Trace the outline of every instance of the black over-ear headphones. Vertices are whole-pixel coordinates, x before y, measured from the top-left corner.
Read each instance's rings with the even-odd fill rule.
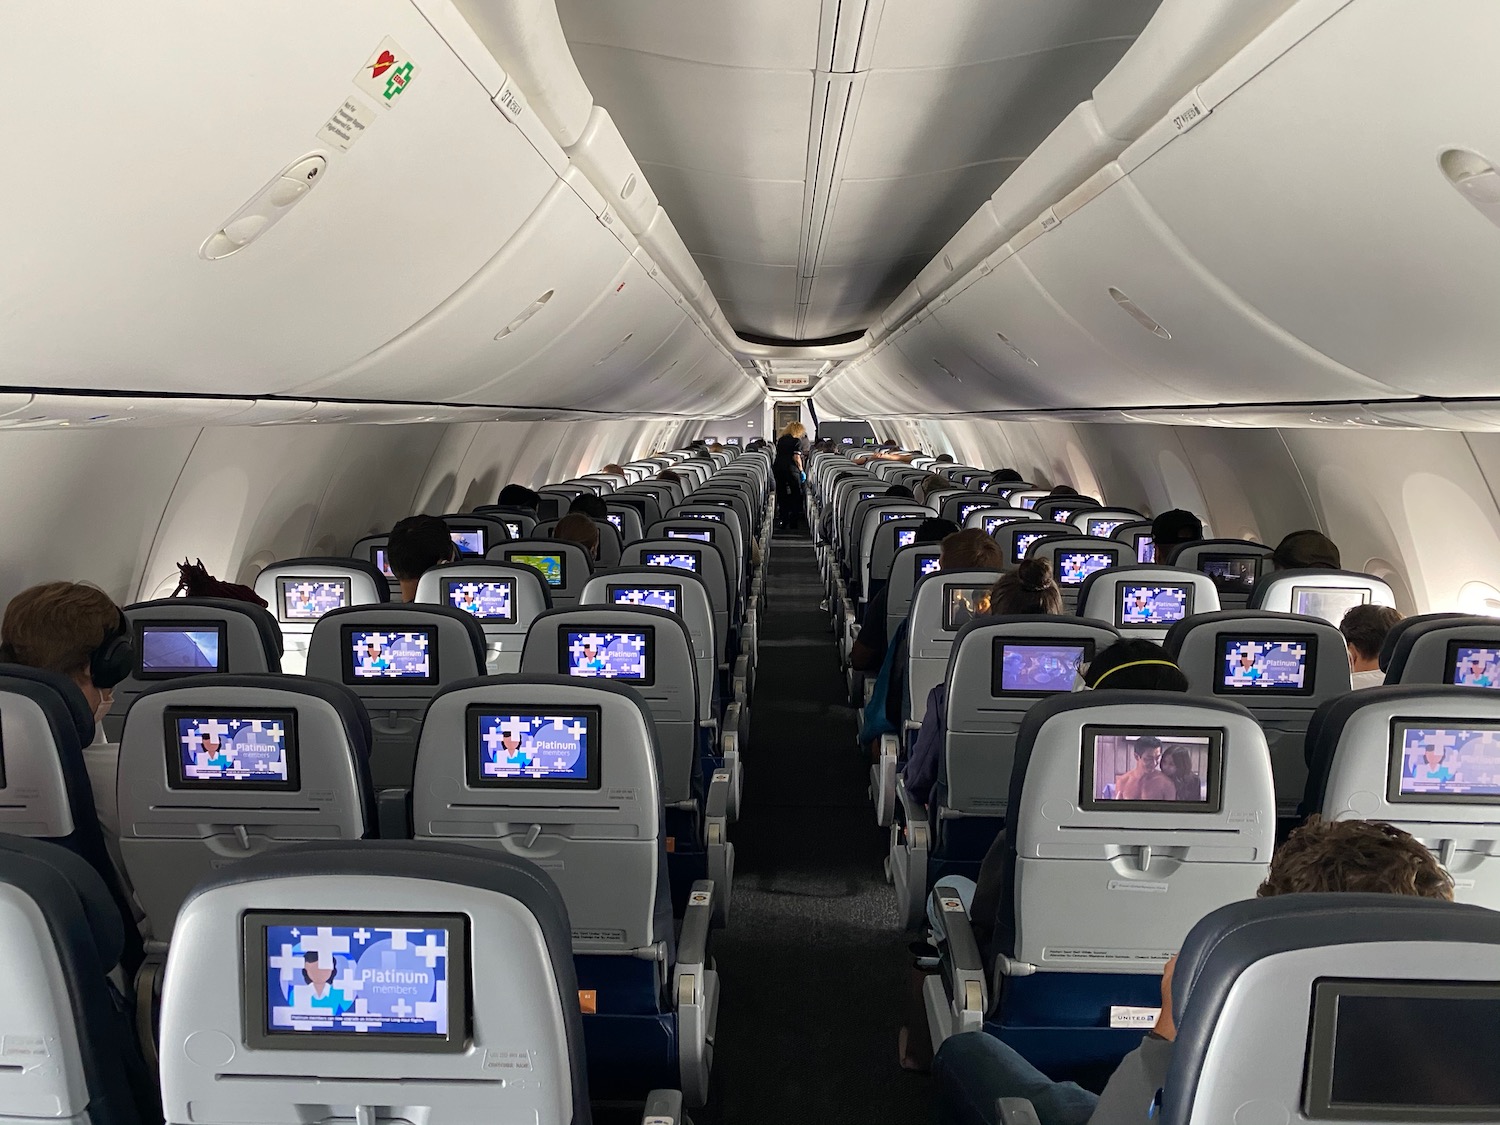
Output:
[[[136,654],[130,628],[124,613],[120,611],[116,624],[90,656],[90,671],[93,684],[100,689],[111,689],[129,676],[134,669]]]

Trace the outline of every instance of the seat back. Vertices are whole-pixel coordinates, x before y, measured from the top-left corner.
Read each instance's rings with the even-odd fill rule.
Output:
[[[1004,497],[1011,506],[1027,510],[1034,510],[1037,504],[1042,501],[1050,498],[1050,490],[1034,488],[1015,488]]]
[[[1201,574],[1170,567],[1141,565],[1111,568],[1088,575],[1078,592],[1078,616],[1110,623],[1123,635],[1162,641],[1171,626],[1195,614],[1216,613],[1219,609],[1217,591],[1211,580]]]
[[[118,744],[127,709],[142,691],[164,680],[211,673],[250,674],[281,671],[282,638],[274,616],[259,605],[238,600],[209,598],[166,598],[130,605],[124,611],[134,637],[136,662],[131,674],[114,688],[114,703],[104,722],[107,740]]]
[[[504,518],[476,512],[467,514],[457,513],[445,514],[440,517],[449,526],[450,536],[464,558],[482,559],[495,546],[512,538]]]
[[[1092,537],[1113,538],[1116,531],[1127,523],[1142,522],[1141,514],[1133,509],[1105,506],[1093,507],[1085,506],[1075,511],[1070,521],[1073,527],[1084,534]]]
[[[184,907],[165,975],[161,1009],[161,1086],[167,1121],[219,1125],[277,1121],[416,1121],[434,1125],[463,1125],[512,1120],[554,1125],[586,1125],[590,1121],[581,1022],[566,907],[544,872],[523,860],[453,845],[370,842],[356,846],[321,844],[247,861],[227,876],[201,886]]]
[[[925,714],[927,697],[933,687],[944,682],[953,643],[961,629],[972,620],[988,612],[989,590],[1000,576],[999,572],[981,569],[955,569],[937,571],[918,582],[911,604],[907,637],[906,702],[903,712],[913,724],[920,724]]]
[[[1057,523],[1066,525],[1071,529],[1074,515],[1084,510],[1104,510],[1102,503],[1095,498],[1084,496],[1051,497],[1037,501],[1032,510],[1044,519]]]
[[[391,586],[386,576],[371,562],[354,559],[312,557],[287,560],[268,565],[257,576],[254,586],[256,594],[267,601],[281,628],[284,650],[280,670],[294,675],[305,671],[309,643],[317,621],[330,610],[360,605],[389,603]]]
[[[893,557],[888,586],[887,637],[894,636],[894,630],[909,614],[916,589],[924,577],[937,572],[940,558],[940,548],[938,543],[898,548]]]
[[[641,510],[628,502],[617,502],[612,498],[608,506],[608,514],[606,518],[615,528],[620,535],[621,547],[644,537],[644,526]]]
[[[1205,539],[1178,545],[1170,549],[1164,558],[1161,551],[1156,552],[1156,563],[1202,572],[1209,576],[1217,586],[1221,606],[1226,610],[1246,608],[1252,591],[1261,575],[1271,571],[1273,549],[1264,545],[1240,539]]]
[[[399,582],[389,565],[388,556],[389,535],[384,533],[365,537],[357,541],[350,552],[350,557],[372,563],[385,578],[391,600],[399,600],[400,594]]]
[[[486,647],[486,669],[494,674],[519,672],[521,651],[526,633],[536,616],[552,606],[545,576],[536,568],[525,565],[484,561],[458,563],[432,569],[424,574],[419,582],[416,603],[443,605],[470,614],[483,630]]]
[[[181,904],[195,885],[231,864],[305,840],[363,839],[374,834],[374,803],[368,767],[369,731],[366,713],[351,689],[295,676],[249,675],[192,678],[163,684],[140,695],[127,718],[119,756],[120,852],[137,898],[158,941],[170,942]]]
[[[698,750],[699,703],[692,640],[682,619],[672,612],[641,606],[598,605],[551,611],[538,617],[527,638],[521,667],[524,674],[615,680],[639,693],[653,717],[660,754],[659,777],[663,801],[670,806],[694,800]]]
[[[1005,550],[1008,565],[1015,567],[1030,556],[1032,547],[1045,540],[1070,536],[1067,529],[1033,515],[1032,519],[1012,522],[1000,526],[993,535]]]
[[[705,543],[709,549],[720,555],[733,597],[730,607],[731,614],[736,614],[745,587],[746,559],[738,527],[728,510],[720,510],[725,520],[721,521],[705,518],[667,518],[648,529],[648,540],[672,540],[680,542]]]
[[[952,645],[946,677],[946,729],[940,803],[944,809],[973,816],[1005,816],[1016,740],[1025,713],[1042,698],[1073,691],[1080,671],[1120,636],[1103,623],[1045,615],[1016,615],[975,618],[961,629]]]
[[[1178,959],[1171,989],[1176,1037],[1161,1103],[1162,1125],[1209,1125],[1245,1119],[1250,1105],[1261,1121],[1336,1120],[1355,1124],[1489,1120],[1500,1101],[1500,1073],[1490,1063],[1500,1049],[1500,1022],[1494,1014],[1500,987],[1500,915],[1476,907],[1405,895],[1339,893],[1286,895],[1238,902],[1214,911],[1193,927]]]
[[[1453,876],[1456,900],[1500,910],[1500,697],[1484,689],[1433,685],[1410,685],[1365,689],[1324,704],[1307,734],[1308,777],[1303,809],[1334,819],[1370,819],[1396,824],[1421,840]]]
[[[1500,621],[1493,617],[1450,614],[1433,614],[1403,619],[1388,634],[1381,662],[1386,671],[1386,684],[1451,684],[1492,689],[1500,687]]]
[[[1262,726],[1271,755],[1276,783],[1278,815],[1294,816],[1306,785],[1307,771],[1304,749],[1309,724],[1320,704],[1350,692],[1349,665],[1342,635],[1327,623],[1293,615],[1244,610],[1197,615],[1170,628],[1164,645],[1187,677],[1193,696],[1231,699],[1245,706]]]
[[[1394,593],[1388,583],[1378,577],[1357,572],[1320,569],[1279,570],[1262,577],[1250,594],[1248,608],[1316,617],[1337,627],[1348,610],[1356,605],[1395,606]]]
[[[745,494],[726,484],[721,488],[698,490],[686,502],[672,509],[663,517],[664,521],[679,521],[685,519],[707,520],[726,524],[734,530],[739,549],[744,553],[756,527],[750,512],[750,506]]]
[[[1136,565],[1137,561],[1130,548],[1113,539],[1066,534],[1037,540],[1028,550],[1028,557],[1049,559],[1055,580],[1061,589],[1065,607],[1070,611],[1076,609],[1082,584],[1091,575],[1110,568]]]
[[[503,543],[486,556],[487,561],[527,565],[541,572],[548,585],[550,598],[554,606],[569,606],[575,604],[579,593],[593,572],[594,563],[582,546],[572,541],[538,536],[534,538]]]
[[[1142,565],[1166,565],[1165,560],[1158,562],[1153,536],[1153,521],[1141,519],[1128,521],[1117,526],[1109,537],[1129,545],[1134,549],[1137,558]]]
[[[443,605],[415,603],[349,608],[328,613],[315,628],[308,655],[308,677],[349,687],[361,700],[369,714],[371,731],[370,770],[376,789],[409,787],[423,711],[441,686],[484,674],[486,667],[486,639],[478,622],[469,612]]]
[[[415,838],[462,842],[531,860],[548,873],[567,903],[575,952],[664,956],[671,939],[671,904],[665,877],[665,856],[653,720],[638,693],[605,681],[586,683],[563,676],[491,677],[445,690],[434,699],[425,720],[418,757],[413,803]]]
[[[641,504],[642,512],[643,527],[647,527],[660,520],[662,513],[674,505],[675,501],[665,482],[650,480],[633,485],[612,495],[610,500],[617,503]]]
[[[505,525],[509,539],[520,539],[530,537],[537,522],[537,516],[529,510],[499,505],[479,505],[474,510],[474,514],[487,516],[501,520]]]
[[[895,554],[900,548],[914,545],[917,531],[924,517],[902,515],[889,520],[880,519],[874,527],[862,589],[866,599],[882,584],[888,582]]]
[[[1268,871],[1275,836],[1274,797],[1269,751],[1256,720],[1239,704],[1163,692],[1099,690],[1043,700],[1022,721],[1010,785],[1002,901],[997,919],[996,948],[1017,962],[1048,972],[1158,973],[1197,920],[1220,905],[1252,896]],[[1189,770],[1175,775],[1156,767],[1155,758]]]
[[[930,510],[908,502],[875,501],[868,504],[860,517],[855,540],[851,545],[851,561],[855,563],[854,571],[860,583],[860,590],[867,599],[874,579],[873,566],[880,529],[884,526],[894,523],[901,527],[913,529],[932,514]],[[889,553],[894,554],[897,537],[888,536]]]
[[[699,576],[708,592],[714,612],[714,637],[718,650],[716,657],[718,665],[726,662],[731,628],[731,609],[734,603],[730,582],[722,555],[700,543],[676,539],[652,538],[629,545],[622,554],[621,570],[643,567],[659,567],[671,570],[685,570]]]

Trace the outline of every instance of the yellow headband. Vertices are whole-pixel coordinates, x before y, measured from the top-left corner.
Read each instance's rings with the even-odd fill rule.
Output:
[[[1124,669],[1137,666],[1156,665],[1169,667],[1180,670],[1176,664],[1168,660],[1154,659],[1145,659],[1124,663],[1108,670],[1096,680],[1092,686],[1097,689],[1102,682],[1114,673]]]

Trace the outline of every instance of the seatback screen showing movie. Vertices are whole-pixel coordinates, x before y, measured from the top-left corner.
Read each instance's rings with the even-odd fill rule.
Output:
[[[394,581],[396,577],[389,564],[388,551],[386,547],[377,547],[373,549],[372,560],[374,564],[388,580]]]
[[[1321,978],[1313,986],[1311,1031],[1308,1037],[1302,1106],[1308,1120],[1388,1121],[1406,1123],[1500,1121],[1500,1069],[1494,1062],[1500,1051],[1500,986],[1492,981],[1425,981]],[[1430,963],[1441,968],[1444,959],[1434,953]]]
[[[988,613],[990,600],[990,585],[974,586],[945,585],[943,591],[943,611],[942,624],[945,631],[957,631],[974,618]]]
[[[692,540],[707,543],[712,542],[712,533],[708,531],[703,531],[672,529],[668,529],[665,536],[670,539],[677,539]]]
[[[348,606],[351,598],[351,582],[349,578],[277,577],[278,605],[281,621],[292,623],[314,622],[330,611]]]
[[[1308,695],[1314,689],[1313,676],[1316,639],[1310,636],[1298,637],[1240,636],[1221,635],[1218,640],[1219,677],[1214,686],[1215,693],[1256,695],[1275,694]]]
[[[1046,531],[1033,531],[1017,529],[1011,531],[1011,562],[1018,565],[1025,560],[1032,545],[1051,534]]]
[[[1061,642],[1041,640],[1017,640],[996,638],[992,669],[992,696],[1058,694],[1072,691],[1081,667],[1093,660],[1094,646],[1092,640]]]
[[[1438,803],[1500,803],[1500,723],[1435,720],[1396,720],[1392,722],[1390,782],[1387,795],[1391,800]]]
[[[1157,563],[1157,553],[1153,537],[1148,534],[1139,534],[1134,537],[1135,552],[1141,565]]]
[[[1088,550],[1086,551],[1060,551],[1057,556],[1058,583],[1063,586],[1080,586],[1089,575],[1116,565],[1119,557],[1117,550]]]
[[[1120,601],[1117,610],[1115,625],[1121,628],[1160,628],[1180,621],[1191,614],[1193,601],[1191,585],[1122,584],[1119,588]]]
[[[1459,686],[1500,689],[1500,647],[1489,647],[1458,641],[1448,645],[1447,673],[1445,682]]]
[[[515,603],[515,581],[511,579],[485,579],[443,578],[440,583],[443,603],[467,613],[481,621],[493,624],[514,624],[516,620]]]
[[[1130,521],[1123,518],[1088,518],[1085,522],[1085,529],[1087,534],[1094,537],[1107,538],[1113,535],[1116,530],[1125,523]]]
[[[169,789],[258,790],[295,792],[300,786],[295,712],[289,709],[238,708],[233,710],[211,710],[169,707],[164,710]]]
[[[1371,601],[1371,591],[1367,588],[1307,586],[1292,586],[1292,613],[1321,619],[1337,627],[1347,612],[1356,606],[1367,604]]]
[[[616,513],[607,513],[606,519],[616,530],[624,534],[623,515]]]
[[[1220,811],[1223,732],[1217,729],[1084,726],[1079,808],[1092,811],[1207,813]]]
[[[917,528],[901,528],[896,530],[896,545],[897,549],[914,545],[917,532]]]
[[[644,553],[644,562],[645,566],[677,568],[697,573],[700,568],[701,554],[696,551],[666,552],[661,551],[649,551]]]
[[[351,685],[379,681],[399,681],[404,683],[437,684],[436,650],[437,642],[436,629],[379,630],[345,625],[342,630],[345,650],[344,682]]]
[[[486,551],[486,537],[484,528],[454,529],[450,528],[450,537],[459,550],[461,555],[482,557]]]
[[[647,627],[636,630],[614,631],[599,629],[567,630],[562,631],[562,662],[567,674],[574,677],[615,679],[650,687],[654,682],[654,628]]]
[[[564,587],[566,580],[565,556],[560,553],[546,553],[524,552],[524,553],[506,553],[506,561],[530,566],[541,572],[549,587],[556,589]]]
[[[674,613],[678,613],[679,595],[679,588],[671,586],[609,585],[606,590],[611,603],[616,605],[639,606],[661,609]]]
[[[917,553],[915,557],[916,573],[919,578],[938,572],[940,564],[940,555],[937,551],[930,553]]]
[[[1235,594],[1249,594],[1258,579],[1261,562],[1258,556],[1238,556],[1218,554],[1202,554],[1198,560],[1198,570],[1212,580],[1220,592]]]
[[[226,664],[225,641],[225,625],[217,623],[137,623],[136,630],[137,667],[135,676],[142,680],[171,678],[184,675],[223,672]]]
[[[463,915],[362,912],[287,913],[251,910],[244,914],[246,1044],[261,1050],[460,1052],[467,1048],[470,1017],[468,1010],[468,921]]]
[[[552,788],[599,789],[601,784],[598,743],[601,711],[591,707],[528,708],[475,704],[467,709],[467,771],[469,784],[476,788]]]

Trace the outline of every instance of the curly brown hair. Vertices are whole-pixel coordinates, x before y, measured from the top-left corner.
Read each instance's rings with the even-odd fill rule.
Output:
[[[1275,851],[1268,876],[1257,892],[1259,898],[1292,893],[1350,892],[1383,893],[1452,900],[1454,883],[1426,847],[1405,831],[1387,823],[1362,820],[1326,821],[1315,814]]]

